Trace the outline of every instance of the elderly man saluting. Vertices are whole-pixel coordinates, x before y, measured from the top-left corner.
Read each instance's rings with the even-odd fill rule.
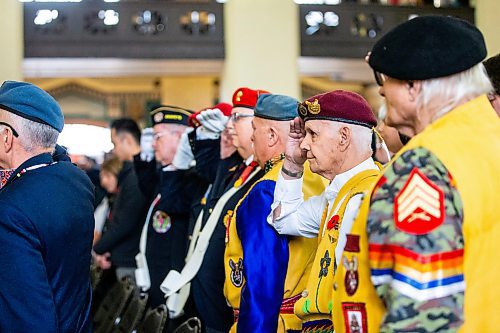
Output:
[[[16,169],[0,192],[0,331],[4,332],[91,333],[90,313],[91,291],[89,272],[94,225],[93,210],[93,186],[86,174],[67,160],[56,160],[52,157],[58,136],[64,125],[63,115],[57,102],[43,90],[29,83],[6,81],[0,88],[0,168]]]
[[[318,247],[306,288],[295,305],[295,312],[303,321],[303,331],[312,332],[333,332],[331,318],[334,277],[338,265],[342,265],[341,257],[344,247],[356,246],[356,239],[349,236],[350,230],[364,194],[368,192],[376,179],[379,169],[371,157],[372,153],[371,149],[372,129],[378,123],[367,102],[359,95],[351,92],[339,90],[312,97],[299,105],[299,118],[295,118],[291,123],[285,158],[276,186],[274,200],[268,220],[280,234],[309,237],[318,237],[319,241]],[[312,171],[331,181],[323,193],[304,201],[302,191],[302,176],[306,159]]]

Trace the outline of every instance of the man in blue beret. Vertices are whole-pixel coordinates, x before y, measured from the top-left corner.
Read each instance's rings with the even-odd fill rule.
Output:
[[[288,96],[265,94],[258,97],[252,122],[253,132],[252,138],[254,154],[254,159],[265,172],[264,176],[255,183],[237,205],[228,225],[227,240],[224,263],[226,272],[225,291],[226,297],[234,310],[237,321],[230,332],[286,332],[290,330],[301,330],[301,321],[293,313],[293,305],[304,289],[318,241],[299,237],[290,238],[279,234],[266,221],[271,209],[277,177],[282,164],[289,130],[289,122],[297,116],[297,100]],[[321,194],[324,189],[324,182],[318,175],[314,175],[308,171],[305,176],[304,191],[306,196]]]
[[[0,192],[0,243],[2,247],[0,254],[0,332],[91,332],[90,308],[91,300],[91,290],[89,272],[94,224],[93,213],[93,186],[86,174],[69,162],[61,160],[55,161],[52,156],[58,137],[64,126],[64,119],[59,105],[49,94],[30,83],[7,81],[0,87],[0,167],[16,169]]]
[[[381,312],[379,330],[385,332],[448,332],[460,330],[466,332],[498,332],[497,305],[500,295],[500,269],[493,265],[500,251],[500,240],[498,190],[500,186],[500,121],[486,95],[493,89],[481,62],[486,57],[486,46],[481,32],[471,24],[457,18],[440,16],[422,16],[403,23],[387,33],[374,46],[369,57],[369,64],[374,71],[382,96],[386,97],[387,107],[386,123],[412,139],[399,151],[389,164],[372,192],[367,221],[370,268],[362,270],[370,273],[372,282],[385,307]],[[368,318],[374,319],[377,312],[368,313]],[[369,279],[360,272],[360,281]]]

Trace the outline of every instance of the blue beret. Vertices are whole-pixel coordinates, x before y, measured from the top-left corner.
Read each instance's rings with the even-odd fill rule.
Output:
[[[369,65],[376,71],[387,75],[393,78],[403,80],[424,80],[448,76],[464,71],[479,63],[485,58],[487,53],[484,39],[481,32],[473,25],[461,19],[444,16],[420,16],[400,24],[388,32],[374,45],[369,58]]]
[[[193,112],[189,110],[180,107],[174,106],[164,105],[166,106],[160,106],[156,108],[150,113],[153,126],[158,124],[165,123],[185,125],[187,126],[189,117]]]
[[[259,96],[257,103],[255,107],[254,112],[255,117],[258,117],[273,120],[284,121],[288,121],[293,119],[298,116],[297,107],[298,109],[298,100],[288,96],[283,95],[269,94],[264,94]]]
[[[46,92],[33,84],[25,82],[5,81],[0,88],[0,108],[32,121],[48,125],[60,132],[64,129],[64,116],[56,100]]]

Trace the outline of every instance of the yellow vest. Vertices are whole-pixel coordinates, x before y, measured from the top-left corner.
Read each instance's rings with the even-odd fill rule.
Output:
[[[225,256],[224,260],[225,264],[225,279],[224,292],[228,302],[234,310],[239,309],[241,292],[241,288],[244,284],[241,266],[243,259],[243,252],[241,242],[237,234],[236,221],[239,206],[246,196],[245,194],[236,207],[233,215],[228,218],[226,245]],[[289,262],[284,287],[283,299],[299,295],[305,287],[306,280],[309,273],[316,249],[317,243],[316,239],[310,239],[302,237],[289,237]],[[327,184],[327,180],[320,176],[311,172],[307,161],[304,170],[304,176],[303,191],[305,198],[321,194],[324,190]],[[279,314],[278,331],[284,333],[288,330],[301,330],[301,321],[293,314]],[[269,180],[277,181],[283,162],[279,162],[268,172],[250,188],[248,192],[260,181]],[[239,271],[241,282],[236,284],[229,282],[233,278],[235,269]],[[236,322],[231,329],[231,332],[236,332]]]
[[[366,230],[371,191],[378,177],[379,172],[374,172],[356,186],[356,190],[353,194],[360,193],[364,195],[358,214],[348,235],[345,247],[342,256],[342,262],[338,264],[333,286],[332,301],[333,299],[332,320],[336,333],[345,333],[356,332],[356,328],[361,332],[378,332],[385,310],[383,305],[376,292],[371,280],[368,245],[368,239]]]
[[[330,216],[326,216],[328,207],[325,209],[320,226],[318,238],[319,243],[312,269],[308,280],[307,287],[304,291],[301,298],[295,305],[295,313],[302,319],[304,323],[316,321],[330,320],[333,305],[332,300],[332,292],[335,287],[334,280],[336,273],[334,268],[335,264],[337,271],[340,267],[341,263],[335,263],[335,250],[339,235],[340,226],[342,222],[347,205],[351,197],[357,194],[365,192],[374,182],[379,172],[376,170],[366,170],[357,174],[348,181],[340,190],[333,204],[333,208],[330,211]],[[330,325],[322,325],[324,329],[331,329]],[[337,211],[335,215],[331,216],[335,211]],[[335,207],[339,207],[338,211]]]
[[[465,244],[463,269],[466,285],[464,305],[465,322],[460,332],[499,332],[498,305],[500,298],[500,269],[496,264],[500,250],[500,177],[500,121],[485,94],[453,110],[436,121],[415,137],[404,147],[404,151],[418,147],[424,147],[437,156],[452,175],[463,203],[464,220],[462,227]]]

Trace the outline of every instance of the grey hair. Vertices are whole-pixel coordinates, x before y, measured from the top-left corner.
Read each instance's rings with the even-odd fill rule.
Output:
[[[453,109],[463,103],[463,101],[473,99],[481,95],[494,91],[482,62],[467,70],[450,76],[422,81],[422,88],[421,92],[417,98],[417,112],[424,110],[430,111],[433,116],[433,120],[435,120]]]
[[[20,142],[25,151],[30,152],[34,152],[40,149],[54,149],[60,132],[48,125],[32,121],[9,112],[6,112],[5,115],[18,133]]]

